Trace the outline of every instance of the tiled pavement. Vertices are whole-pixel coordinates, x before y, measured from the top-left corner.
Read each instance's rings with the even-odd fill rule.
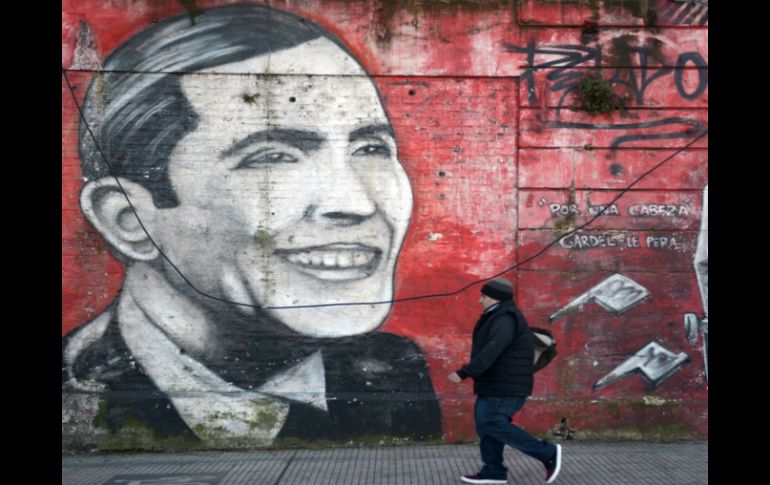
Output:
[[[62,485],[161,485],[175,484],[198,485],[434,485],[459,484],[461,475],[478,471],[480,464],[478,448],[473,444],[368,448],[349,448],[211,452],[112,454],[62,456]],[[651,485],[708,484],[708,441],[697,441],[669,443],[622,442],[608,443],[563,441],[564,459],[561,473],[554,484],[597,485]],[[505,461],[509,469],[508,484],[531,485],[544,484],[544,469],[540,463],[506,446]]]

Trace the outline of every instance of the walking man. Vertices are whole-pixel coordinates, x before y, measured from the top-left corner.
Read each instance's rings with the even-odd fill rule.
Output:
[[[475,407],[475,417],[477,433],[480,439],[480,451],[484,467],[476,474],[462,476],[462,482],[477,484],[507,484],[507,469],[503,464],[503,451],[506,444],[542,462],[546,470],[546,483],[552,483],[560,472],[562,456],[561,446],[536,439],[524,430],[511,423],[512,418],[524,405],[533,388],[533,365],[534,355],[533,336],[525,318],[512,300],[513,292],[511,283],[502,277],[484,284],[479,302],[484,311],[474,328],[470,363],[448,376],[449,380],[456,384],[469,377],[474,379],[474,392],[477,396]]]

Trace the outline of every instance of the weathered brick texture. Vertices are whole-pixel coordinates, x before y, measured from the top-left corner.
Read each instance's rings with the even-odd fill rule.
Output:
[[[565,421],[576,437],[702,437],[708,434],[708,385],[703,338],[707,333],[707,221],[703,203],[708,180],[708,134],[681,151],[708,129],[708,2],[658,0],[646,2],[555,2],[547,0],[434,2],[300,0],[269,5],[299,15],[337,36],[363,68],[335,67],[345,55],[313,58],[313,72],[228,73],[190,69],[177,73],[194,108],[208,113],[196,126],[221,127],[183,144],[186,163],[174,180],[198,182],[200,166],[228,159],[216,139],[235,147],[239,134],[274,127],[277,119],[293,119],[293,129],[311,133],[321,125],[337,138],[322,140],[358,164],[344,174],[320,163],[313,172],[284,183],[279,172],[310,145],[295,144],[251,185],[228,185],[242,175],[244,165],[197,185],[190,214],[215,214],[216,208],[241,201],[244,213],[252,209],[268,222],[251,231],[254,246],[275,247],[304,244],[305,252],[278,251],[263,261],[249,249],[235,250],[240,236],[221,231],[241,215],[237,208],[206,221],[202,215],[175,221],[178,237],[205,240],[207,253],[242,259],[264,273],[246,290],[222,289],[230,300],[251,292],[284,304],[332,303],[376,297],[356,292],[349,273],[307,272],[322,281],[313,301],[290,297],[294,287],[281,287],[280,281],[298,281],[288,269],[263,269],[275,258],[308,269],[312,258],[330,257],[338,269],[359,257],[395,267],[392,292],[381,290],[384,299],[449,293],[525,261],[557,241],[541,255],[504,275],[514,282],[516,300],[533,326],[550,328],[558,340],[558,358],[536,375],[533,398],[516,420],[531,432],[550,437]],[[391,397],[409,408],[433,397],[438,403],[441,439],[451,442],[474,439],[471,386],[449,384],[446,376],[467,362],[480,285],[459,294],[379,306],[387,316],[377,330],[403,336],[404,352],[392,354],[417,369],[424,358],[431,387],[401,389]],[[79,114],[62,77],[62,336],[95,319],[125,294],[126,266],[112,256],[103,231],[84,218],[79,194],[85,183],[78,148]],[[188,14],[182,2],[205,11],[231,2],[65,0],[62,5],[62,59],[79,105],[106,56],[134,35],[173,15]],[[63,439],[66,446],[130,447],[201,446],[171,433],[161,438],[106,430],[99,392],[65,389],[63,393]],[[280,233],[282,214],[298,208],[309,191],[316,192],[339,236],[313,242],[298,232]],[[587,76],[602,77],[625,102],[625,109],[589,115],[578,96],[580,82]],[[380,409],[367,385],[389,390],[396,383],[376,381],[400,373],[390,370],[343,390],[341,400]],[[382,228],[361,230],[368,242],[390,237],[397,255],[351,246],[350,228],[378,218],[382,212]],[[216,291],[226,286],[190,262],[204,259],[200,244],[169,251],[191,265],[191,278]],[[374,306],[316,310],[323,322],[363,321]],[[654,342],[667,352],[642,355],[637,369],[604,386],[596,384]],[[355,129],[377,118],[379,100],[396,139],[387,146],[388,135],[379,132],[358,138]],[[334,432],[335,420],[300,440],[349,439]],[[282,441],[205,441],[202,446],[278,445]],[[129,212],[115,218],[122,231],[141,233]],[[245,345],[228,349],[227,362],[249,361]],[[620,192],[669,156],[669,160],[613,203]],[[688,342],[685,315],[694,314],[700,325]],[[267,353],[242,369],[277,365]],[[385,368],[373,350],[357,361]],[[347,288],[341,297],[324,297],[326,287]],[[222,190],[205,203],[200,197],[207,190]],[[319,204],[307,203],[305,223]],[[351,440],[380,439],[361,432]],[[174,276],[172,288],[183,288],[185,282]],[[394,410],[383,429],[399,420]],[[705,253],[705,273],[695,269]],[[138,71],[145,80],[162,74]],[[380,99],[366,90],[370,79]],[[155,96],[171,98],[174,93],[158,91]],[[356,197],[369,200],[352,209]],[[593,221],[577,234],[568,231]],[[674,361],[683,352],[685,364]]]

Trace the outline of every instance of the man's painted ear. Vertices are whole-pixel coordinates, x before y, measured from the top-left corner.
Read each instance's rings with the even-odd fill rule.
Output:
[[[109,243],[128,258],[141,261],[152,261],[160,254],[140,224],[135,213],[121,189],[122,186],[145,227],[150,231],[156,219],[156,210],[150,192],[139,184],[120,178],[120,186],[114,177],[105,177],[85,183],[80,195],[80,205],[87,218]]]

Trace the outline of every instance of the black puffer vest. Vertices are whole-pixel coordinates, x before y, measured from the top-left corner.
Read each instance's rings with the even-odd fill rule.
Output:
[[[511,326],[513,330],[513,336],[512,340],[486,370],[474,377],[474,393],[481,396],[530,396],[533,386],[533,364],[534,356],[533,335],[525,318],[511,299],[500,303],[498,307],[481,317],[474,328],[471,359],[479,353],[489,341],[493,328],[499,325]]]

